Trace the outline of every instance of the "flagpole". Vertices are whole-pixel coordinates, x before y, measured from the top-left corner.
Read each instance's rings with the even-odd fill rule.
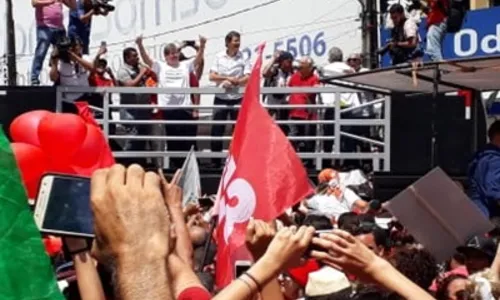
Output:
[[[204,252],[203,256],[202,263],[200,266],[200,269],[196,271],[202,272],[204,270],[203,269],[207,263],[208,252],[210,248],[210,246],[212,242],[213,233],[214,233],[217,223],[218,216],[213,216],[210,222],[210,228],[209,235],[206,242],[205,243],[204,248]]]

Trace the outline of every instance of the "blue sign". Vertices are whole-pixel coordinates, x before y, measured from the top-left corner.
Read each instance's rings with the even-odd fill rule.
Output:
[[[486,9],[469,11],[461,31],[455,34],[447,34],[443,44],[443,53],[445,59],[452,59],[491,55],[496,55],[500,54],[500,7]],[[420,24],[419,33],[423,41],[422,45],[425,49],[426,25],[425,18]],[[380,40],[382,44],[390,38],[390,30],[381,27],[380,34]],[[382,66],[390,66],[390,60],[387,54],[382,59]],[[428,56],[424,58],[428,61]]]

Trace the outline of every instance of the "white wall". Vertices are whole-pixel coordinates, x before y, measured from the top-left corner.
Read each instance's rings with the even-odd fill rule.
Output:
[[[205,77],[201,84],[207,84],[206,75],[216,53],[224,49],[224,35],[231,30],[236,30],[242,33],[242,48],[249,48],[245,53],[250,54],[258,44],[265,41],[267,45],[265,55],[271,55],[275,47],[286,50],[287,44],[292,48],[297,48],[299,53],[309,54],[320,64],[325,63],[329,47],[337,46],[344,50],[345,55],[361,49],[361,36],[358,18],[360,8],[357,0],[313,0],[309,1],[291,0],[282,0],[269,5],[239,14],[237,12],[268,2],[270,0],[116,0],[112,2],[118,9],[107,17],[94,17],[91,43],[92,47],[100,46],[101,41],[107,41],[109,50],[107,58],[115,72],[122,64],[121,51],[126,46],[133,46],[135,37],[142,33],[146,37],[145,44],[149,46],[152,55],[160,59],[161,48],[165,43],[187,39],[197,39],[199,33],[207,37]],[[22,85],[29,83],[30,73],[30,66],[35,45],[35,29],[34,12],[29,0],[17,0],[13,2],[16,27],[16,48],[18,56],[18,82]],[[5,52],[5,22],[0,22],[0,56]],[[42,83],[47,83],[48,69],[42,72]],[[0,7],[0,16],[5,16],[5,5]],[[95,47],[90,53],[95,53]]]

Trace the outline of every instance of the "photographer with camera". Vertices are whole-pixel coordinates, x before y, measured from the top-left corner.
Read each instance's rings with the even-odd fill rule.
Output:
[[[70,86],[89,87],[89,74],[95,70],[95,64],[89,61],[88,58],[83,56],[83,44],[79,39],[74,37],[72,38],[65,37],[58,42],[51,55],[49,76],[51,80],[55,85],[64,86]],[[82,93],[66,93],[63,103],[63,111],[68,112],[72,112],[76,109],[72,103],[78,101],[87,101],[93,96]]]
[[[46,55],[51,44],[55,45],[58,39],[65,35],[66,31],[63,22],[63,5],[64,5],[71,9],[77,8],[75,0],[32,0],[32,5],[35,9],[36,27],[36,47],[32,64],[31,73],[31,85],[39,85],[40,83],[39,77]]]
[[[423,52],[419,48],[419,44],[418,27],[414,20],[406,18],[405,14],[405,10],[403,6],[399,4],[395,4],[390,7],[389,11],[391,19],[394,23],[394,27],[391,31],[391,38],[385,46],[377,51],[379,55],[384,55],[388,52],[392,60],[392,65],[396,65],[409,62],[414,59],[423,56]]]
[[[90,36],[92,19],[93,15],[101,15],[106,16],[110,12],[114,11],[115,7],[107,3],[111,0],[76,0],[76,8],[71,10],[69,17],[68,33],[70,37],[78,37],[82,42],[83,50],[83,54],[89,55]]]

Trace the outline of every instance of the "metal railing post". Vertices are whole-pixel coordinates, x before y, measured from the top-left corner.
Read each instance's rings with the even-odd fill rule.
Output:
[[[341,121],[340,123],[341,117],[341,93],[339,92],[335,92],[334,113],[334,121],[336,122],[334,126],[334,153],[341,153],[341,140],[340,142],[341,136]]]
[[[56,87],[56,112],[62,112],[62,102],[64,98],[63,96],[63,92],[61,91],[60,87]]]
[[[384,104],[384,124],[383,128],[384,128],[383,132],[384,138],[384,160],[383,167],[384,171],[389,172],[391,169],[391,100],[392,102],[391,96],[385,96],[386,100]]]
[[[103,105],[103,121],[102,123],[104,135],[107,140],[109,136],[109,118],[111,113],[110,112],[110,106],[109,108],[112,98],[112,94],[108,92],[104,95],[103,100],[104,98]]]

